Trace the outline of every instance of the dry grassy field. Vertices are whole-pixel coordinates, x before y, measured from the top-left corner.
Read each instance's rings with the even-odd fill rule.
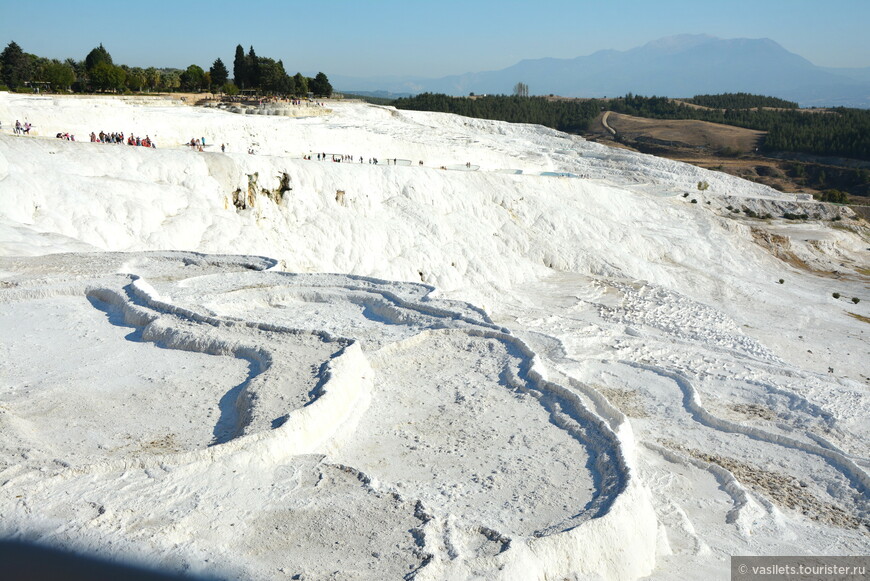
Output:
[[[729,150],[745,154],[754,153],[764,132],[696,120],[662,120],[642,118],[612,112],[608,118],[608,124],[620,134],[630,141],[639,141],[648,140],[654,144],[658,142],[676,148],[696,149],[700,153],[711,151],[715,152]]]
[[[781,191],[813,193],[818,193],[822,188],[808,184],[807,180],[793,174],[791,161],[769,157],[759,153],[759,146],[766,132],[695,120],[664,120],[644,118],[610,112],[605,123],[617,133],[614,137],[603,123],[604,113],[594,121],[584,136],[589,139],[617,147],[623,147],[724,172],[773,187]],[[836,175],[837,167],[815,164],[827,170],[828,175]],[[852,196],[852,202],[867,203],[867,198]],[[836,183],[826,187],[837,187]]]

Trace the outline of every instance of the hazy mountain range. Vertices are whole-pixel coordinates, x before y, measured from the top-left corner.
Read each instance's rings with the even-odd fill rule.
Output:
[[[620,96],[629,93],[677,97],[730,92],[746,92],[769,95],[796,101],[803,106],[835,106],[870,107],[870,68],[840,68],[820,67],[789,51],[770,39],[722,39],[707,35],[681,35],[660,39],[626,51],[606,50],[571,59],[546,58],[521,61],[505,69],[462,74],[433,79],[400,76],[370,78],[332,77],[333,85],[342,91],[380,92],[386,96],[436,92],[454,95],[483,94],[511,94],[518,81],[527,84],[532,95],[553,94],[574,97]]]

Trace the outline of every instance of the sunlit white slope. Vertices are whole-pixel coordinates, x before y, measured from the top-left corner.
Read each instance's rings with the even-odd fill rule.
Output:
[[[612,577],[704,578],[727,575],[729,554],[866,553],[868,402],[866,239],[844,209],[841,229],[821,220],[802,226],[737,217],[727,206],[775,214],[798,209],[831,219],[842,212],[715,172],[594,144],[544,128],[333,102],[327,115],[298,119],[104,99],[53,99],[0,94],[0,119],[33,122],[40,138],[0,135],[0,255],[12,257],[75,251],[182,251],[270,256],[282,272],[332,272],[431,285],[432,297],[419,296],[412,285],[338,277],[316,284],[235,272],[261,268],[209,258],[139,255],[107,270],[147,280],[155,294],[137,295],[132,281],[113,286],[106,268],[87,271],[79,255],[63,270],[64,257],[2,261],[9,292],[38,321],[41,297],[80,297],[72,312],[137,308],[143,296],[161,298],[146,307],[167,316],[182,307],[199,316],[304,329],[362,341],[364,360],[351,367],[383,377],[345,435],[300,451],[326,453],[328,460],[294,459],[293,481],[275,476],[274,457],[256,455],[249,485],[280,484],[266,504],[277,510],[287,486],[304,485],[318,471],[337,495],[354,488],[335,463],[381,479],[348,496],[348,511],[383,515],[383,531],[419,526],[428,562],[405,539],[397,556],[366,564],[369,577],[412,564],[419,578],[564,576],[575,573]],[[485,473],[469,480],[461,462],[432,472],[456,478],[458,492],[427,473],[426,445],[433,464],[470,430],[396,428],[403,420],[422,427],[427,419],[402,411],[415,406],[474,405],[497,417],[468,446],[476,451],[507,417],[508,403],[470,398],[472,386],[460,387],[448,402],[434,395],[485,369],[481,383],[505,387],[506,370],[531,362],[535,373],[521,377],[589,411],[576,417],[598,426],[609,445],[592,448],[632,475],[605,513],[572,528],[571,502],[583,503],[579,481],[566,510],[544,501],[541,510],[561,532],[538,537],[518,510],[498,511],[483,491]],[[181,522],[167,515],[185,505],[182,496],[155,505],[154,517],[172,527],[173,535],[122,526],[117,534],[141,558],[141,542],[157,543],[158,563],[217,572],[191,558],[220,548],[222,527],[246,518],[246,493],[231,493],[223,482],[253,451],[234,439],[213,447],[227,458],[211,467],[196,453],[165,460],[185,464],[210,508]],[[62,512],[69,476],[58,475],[59,484],[29,489],[94,547],[105,547],[104,524]],[[435,296],[469,301],[493,317],[486,323],[473,307],[418,320],[368,296],[384,292],[404,299],[416,314]],[[274,544],[273,533],[249,524],[244,554],[224,559],[243,574],[268,577],[277,553],[255,565],[258,540]],[[158,149],[81,143],[92,130],[151,135]],[[303,421],[274,429],[263,415],[258,421],[269,447],[291,434],[312,435]],[[104,498],[129,498],[148,477],[147,467],[126,492],[106,485]],[[302,160],[316,153],[353,155],[354,164]],[[388,435],[399,437],[383,458],[367,444]],[[196,544],[189,539],[225,508],[227,516]],[[210,146],[203,153],[178,145],[203,135]],[[58,132],[76,133],[76,143],[43,137]],[[162,336],[185,337],[164,318]],[[311,352],[307,360],[353,361]],[[238,361],[226,364],[222,376],[238,375]],[[263,409],[283,410],[274,392]],[[541,469],[555,490],[559,472]],[[414,385],[433,398],[414,402]],[[184,430],[191,448],[204,436]],[[175,475],[172,486],[183,488],[194,482]],[[588,474],[577,456],[567,467]],[[515,435],[536,424],[528,414]],[[514,481],[533,489],[533,474]],[[410,160],[410,165],[385,165],[387,159]],[[28,320],[10,306],[16,325]],[[525,447],[507,446],[504,459]],[[207,410],[211,392],[196,404]],[[87,473],[74,486],[87,490]],[[412,508],[415,499],[434,514]],[[539,175],[550,171],[583,178]]]
[[[333,115],[303,119],[245,115],[186,107],[133,106],[117,100],[37,98],[5,95],[0,104],[0,115],[31,120],[42,134],[72,129],[81,136],[101,127],[158,135],[158,145],[180,143],[202,133],[212,145],[204,154],[184,148],[155,150],[32,139],[5,148],[3,215],[11,219],[6,253],[31,253],[14,245],[24,227],[41,233],[32,246],[45,248],[44,239],[59,235],[77,241],[72,249],[87,243],[98,249],[124,250],[166,248],[221,252],[247,252],[276,256],[291,271],[332,270],[431,283],[443,291],[463,289],[462,297],[488,305],[490,289],[503,289],[557,270],[640,279],[670,287],[726,307],[770,301],[776,307],[785,288],[768,284],[788,276],[788,267],[755,244],[761,222],[731,220],[726,205],[754,208],[760,213],[787,211],[794,197],[722,174],[656,158],[607,148],[537,126],[526,126],[349,104],[332,104]],[[854,262],[864,243],[847,232],[826,228],[820,236],[792,236],[792,252],[811,265],[819,249]],[[381,159],[381,165],[307,162],[300,156],[315,152]],[[285,172],[290,186],[279,204],[260,195],[237,212],[232,201],[266,189],[276,191]],[[481,166],[478,172],[443,171],[437,168],[463,164],[465,160]],[[424,166],[383,166],[390,157],[424,161]],[[586,176],[590,179],[554,178],[533,174],[552,170]],[[231,153],[254,148],[257,155],[216,153],[218,142],[229,143]],[[503,168],[523,169],[521,176],[498,173]],[[698,180],[711,184],[706,193],[697,191]],[[803,251],[806,238],[815,243]]]
[[[619,152],[535,126],[517,126],[436,114],[406,113],[356,105],[338,105],[333,116],[298,120],[241,115],[182,107],[134,107],[116,102],[94,111],[99,101],[32,99],[8,103],[8,117],[27,117],[45,134],[50,126],[76,130],[81,141],[88,128],[128,126],[139,135],[154,126],[158,143],[174,144],[203,133],[209,143],[230,142],[230,151],[246,150],[257,141],[256,156],[180,150],[150,150],[85,143],[32,140],[6,150],[9,175],[4,180],[3,214],[15,222],[78,239],[101,249],[176,248],[277,254],[294,271],[333,269],[432,283],[445,290],[487,282],[500,286],[539,275],[544,268],[640,278],[673,285],[673,272],[689,269],[696,285],[714,268],[743,277],[765,259],[746,236],[732,236],[733,224],[686,200],[637,195],[647,189],[673,194],[692,191],[700,176],[718,193],[774,196],[774,191],[725,176],[647,156]],[[261,199],[248,211],[236,212],[232,205],[233,191],[264,188],[275,190],[285,172],[291,188],[279,205]],[[310,163],[298,159],[302,154],[319,151],[380,159],[382,165]],[[583,180],[497,173],[500,168],[519,168],[531,173],[553,170],[591,176]],[[445,172],[436,168],[468,160],[482,167],[480,172]],[[425,167],[383,167],[388,156],[424,161]]]

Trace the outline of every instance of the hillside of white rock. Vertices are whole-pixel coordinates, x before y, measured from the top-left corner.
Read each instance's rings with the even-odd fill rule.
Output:
[[[682,164],[607,147],[544,128],[344,102],[243,113],[182,105],[170,99],[48,97],[0,93],[0,535],[181,573],[245,579],[728,579],[730,555],[863,555],[870,548],[870,234],[851,211]],[[91,143],[87,135],[103,131],[152,138],[157,148]],[[29,136],[12,135],[15,119],[34,125]],[[784,221],[784,212],[810,214],[808,221]],[[205,138],[204,151],[184,145]]]

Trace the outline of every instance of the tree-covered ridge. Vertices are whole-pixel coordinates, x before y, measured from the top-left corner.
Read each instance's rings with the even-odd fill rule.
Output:
[[[465,97],[453,97],[441,94],[424,93],[413,97],[396,99],[393,104],[400,109],[446,112],[471,117],[542,125],[566,132],[578,132],[586,130],[590,122],[603,110],[649,118],[683,120],[693,119],[763,131],[768,133],[761,147],[768,151],[787,151],[870,160],[870,110],[842,108],[820,110],[801,110],[790,107],[772,108],[757,108],[758,102],[779,103],[779,99],[750,96],[733,100],[727,95],[721,103],[755,103],[754,108],[698,108],[664,97],[646,97],[629,94],[622,98],[609,100],[551,100],[541,97],[497,96]]]
[[[767,135],[762,144],[763,150],[798,152],[827,156],[837,156],[870,161],[870,110],[845,108],[818,110],[782,109],[701,109],[682,104],[663,97],[643,97],[629,94],[623,99],[611,100],[607,105],[610,110],[636,116],[661,119],[694,119],[757,130],[766,131]]]
[[[799,109],[798,103],[774,97],[739,92],[711,95],[697,95],[689,99],[683,99],[684,102],[710,108],[723,109],[746,109],[763,107],[768,108]]]
[[[40,89],[53,91],[96,92],[186,91],[193,92],[209,91],[236,94],[240,87],[259,94],[292,95],[306,95],[309,91],[318,96],[330,96],[333,91],[326,75],[322,72],[312,79],[299,73],[293,76],[288,75],[282,62],[266,57],[258,57],[252,46],[247,56],[242,51],[243,67],[237,67],[241,46],[237,47],[234,69],[235,78],[230,80],[227,68],[220,58],[216,59],[208,70],[194,63],[185,69],[129,67],[115,64],[108,50],[101,44],[80,61],[70,58],[63,62],[26,53],[13,40],[0,55],[0,87],[12,90]]]
[[[394,107],[404,109],[453,113],[464,116],[513,122],[538,124],[568,132],[577,132],[586,130],[589,124],[600,112],[600,103],[596,101],[551,101],[543,97],[495,96],[484,96],[465,98],[450,97],[442,94],[424,93],[413,97],[401,98],[394,101]]]

